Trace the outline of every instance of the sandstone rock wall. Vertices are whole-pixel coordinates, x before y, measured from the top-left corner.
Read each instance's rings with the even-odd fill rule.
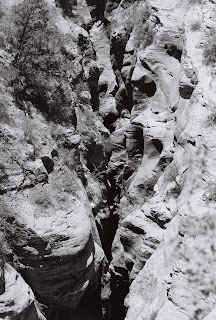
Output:
[[[88,167],[90,159],[89,152],[80,151],[88,143],[85,139],[83,121],[92,121],[90,125],[97,121],[97,125],[103,132],[103,124],[97,119],[89,119],[82,108],[84,108],[93,116],[92,108],[89,104],[89,91],[86,98],[81,96],[82,90],[76,94],[71,91],[73,101],[71,106],[76,112],[76,121],[69,128],[63,124],[47,121],[42,113],[38,111],[33,103],[24,101],[18,106],[12,90],[7,90],[7,77],[2,77],[1,82],[1,97],[2,101],[1,120],[1,231],[1,248],[5,257],[16,269],[20,273],[12,276],[21,280],[9,283],[9,276],[5,273],[5,282],[6,290],[1,297],[1,309],[5,319],[11,319],[16,314],[22,314],[22,319],[45,319],[39,311],[36,299],[40,301],[41,310],[49,317],[61,318],[62,313],[67,318],[87,293],[91,296],[98,290],[103,295],[104,300],[108,299],[109,293],[108,280],[109,276],[106,265],[107,261],[102,248],[92,211],[102,200],[101,190],[97,193],[99,186],[91,176],[87,182],[86,176],[91,175]],[[57,11],[56,24],[63,37],[70,34],[72,40],[68,42],[64,49],[69,59],[74,59],[74,70],[68,70],[68,78],[71,84],[81,77],[83,61],[79,51],[79,35],[88,36],[87,32],[73,22],[62,17],[61,11]],[[23,290],[23,301],[17,297],[17,301],[12,302],[5,308],[7,289],[9,285],[13,293]],[[2,68],[9,68],[14,56],[2,50],[1,59]],[[92,129],[93,138],[89,136],[91,144],[99,145],[100,132],[95,125]],[[48,2],[51,9],[55,3]],[[13,296],[8,293],[7,297],[12,300]],[[75,26],[75,30],[71,31],[71,26]],[[94,136],[99,138],[95,143]],[[87,63],[84,68],[89,69]]]
[[[215,310],[214,276],[214,249],[215,225],[214,221],[215,203],[215,101],[214,51],[209,53],[207,45],[214,50],[215,3],[210,1],[128,1],[56,1],[57,11],[54,1],[47,1],[50,12],[55,12],[54,24],[64,41],[60,51],[63,55],[68,67],[65,74],[64,90],[68,93],[72,120],[70,124],[48,118],[31,98],[32,88],[27,88],[23,100],[18,103],[12,86],[8,81],[8,74],[14,58],[13,53],[4,48],[0,53],[0,62],[3,69],[8,71],[1,77],[2,118],[0,125],[2,158],[1,167],[0,193],[1,197],[2,249],[8,261],[17,271],[7,264],[5,268],[18,277],[20,285],[15,281],[11,285],[16,291],[19,285],[23,287],[25,301],[14,301],[16,307],[5,306],[5,290],[8,286],[8,278],[2,270],[0,304],[6,319],[12,319],[13,312],[24,314],[27,319],[43,319],[37,300],[47,319],[64,315],[65,319],[85,317],[81,309],[89,297],[94,297],[97,317],[101,319],[152,320],[213,319]],[[55,88],[57,78],[53,78],[49,86]],[[48,96],[52,102],[52,89]],[[59,101],[59,111],[64,109]],[[22,79],[21,83],[27,83],[27,79]]]
[[[4,269],[5,289],[4,293],[1,293],[0,306],[0,313],[1,319],[10,319],[14,318],[19,319],[24,319],[45,320],[45,317],[41,313],[37,302],[35,298],[31,288],[26,284],[21,275],[16,272],[9,264],[5,264]]]
[[[136,171],[130,179],[128,193],[135,201],[138,197],[143,204],[140,210],[134,202],[128,211],[128,200],[122,199],[122,219],[113,244],[113,257],[112,266],[118,270],[119,266],[128,270],[129,276],[133,282],[126,300],[126,305],[128,309],[126,319],[198,319],[194,309],[194,302],[191,296],[196,295],[196,303],[201,306],[200,319],[214,306],[207,295],[200,292],[189,284],[188,275],[182,265],[184,260],[181,255],[175,256],[177,252],[194,245],[199,247],[200,243],[198,237],[194,240],[187,228],[182,226],[185,216],[189,216],[187,223],[193,224],[193,217],[198,216],[207,219],[214,208],[214,204],[209,205],[208,199],[209,189],[214,188],[210,176],[214,176],[212,165],[214,161],[214,148],[209,133],[214,137],[214,127],[209,126],[211,122],[212,106],[211,98],[214,94],[214,90],[210,83],[214,82],[214,77],[210,70],[213,66],[206,66],[204,51],[208,25],[213,27],[213,14],[209,20],[209,13],[215,7],[209,2],[196,4],[190,3],[172,2],[160,3],[156,1],[151,1],[151,14],[149,18],[155,25],[153,29],[155,33],[151,44],[145,48],[140,44],[136,53],[136,63],[131,75],[132,95],[134,99],[131,123],[142,125],[144,138],[144,155],[141,163]],[[161,228],[162,236],[154,243],[158,243],[163,239],[156,252],[154,246],[150,245],[151,250],[147,250],[148,242],[148,230],[144,224],[147,219],[151,220],[152,241],[157,237],[157,228]],[[131,49],[134,44],[132,35],[126,46]],[[194,30],[193,22],[200,23],[199,30]],[[178,232],[183,236],[187,235],[187,241],[179,237]],[[165,230],[167,224],[171,219],[170,226]],[[172,225],[175,229],[175,236],[171,229]],[[182,219],[178,228],[179,215]],[[200,264],[205,263],[200,256]],[[146,97],[142,96],[141,90],[145,93]],[[163,267],[169,268],[163,273]],[[160,280],[154,277],[166,277]],[[124,57],[129,59],[127,52]],[[136,277],[136,272],[142,269]],[[136,105],[140,107],[136,112]],[[213,268],[209,263],[208,268]]]

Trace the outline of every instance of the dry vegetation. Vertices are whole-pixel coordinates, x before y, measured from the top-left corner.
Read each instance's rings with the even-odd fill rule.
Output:
[[[197,31],[201,29],[201,25],[200,21],[194,21],[192,22],[190,27],[192,31]]]
[[[51,13],[48,9],[46,2],[42,0],[35,1],[31,0],[24,0],[23,2],[13,7],[11,15],[6,22],[2,13],[1,23],[4,27],[3,31],[0,35],[0,39],[3,47],[6,51],[11,52],[15,55],[13,65],[10,70],[7,70],[7,77],[10,76],[11,81],[10,85],[12,85],[16,96],[17,105],[24,110],[25,101],[30,101],[50,119],[59,122],[63,122],[70,123],[74,121],[74,111],[72,107],[71,94],[71,89],[68,82],[67,71],[73,68],[72,61],[68,59],[65,53],[62,49],[64,45],[64,38],[59,32],[53,21],[53,16],[55,16],[55,12]]]
[[[202,4],[203,0],[188,0],[188,4],[191,5],[195,5]]]
[[[204,44],[203,53],[203,57],[204,63],[205,65],[214,67],[216,63],[216,31],[215,29],[211,29],[206,35],[207,39],[205,43]]]

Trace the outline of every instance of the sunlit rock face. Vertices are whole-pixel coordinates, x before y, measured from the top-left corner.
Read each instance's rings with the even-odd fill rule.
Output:
[[[113,244],[113,262],[114,272],[120,267],[128,270],[129,278],[134,279],[125,302],[128,309],[126,319],[203,319],[214,306],[213,301],[205,291],[200,290],[198,276],[196,285],[190,277],[189,267],[185,267],[184,256],[192,246],[195,252],[202,242],[197,235],[194,240],[193,232],[201,232],[201,225],[214,211],[214,202],[208,198],[214,188],[214,142],[214,127],[210,119],[212,114],[212,99],[215,94],[213,86],[214,76],[210,74],[213,66],[205,61],[205,49],[199,44],[206,41],[208,26],[215,24],[214,12],[210,19],[209,13],[213,8],[211,3],[182,4],[178,1],[162,3],[157,1],[151,1],[151,11],[150,20],[156,22],[154,39],[148,47],[143,48],[141,40],[132,72],[127,52],[124,56],[127,65],[121,69],[124,81],[131,81],[130,93],[134,100],[131,123],[142,127],[144,140],[143,157],[139,167],[130,179],[127,190],[132,200],[122,199],[121,215],[122,219]],[[163,235],[158,239],[159,247],[147,253],[145,241],[149,238],[145,229],[137,229],[149,219],[157,225],[152,234],[156,237],[158,225]],[[134,47],[134,34],[125,46],[128,52]],[[194,225],[194,231],[187,229],[194,220],[193,216],[198,217],[200,225]],[[196,311],[196,304],[202,305],[199,317]],[[200,264],[204,265],[205,258],[199,255]],[[138,221],[129,227],[128,221]],[[204,19],[204,25],[200,20],[201,11]],[[204,256],[210,254],[206,246]],[[203,237],[208,238],[208,227]],[[140,270],[138,266],[142,269],[136,277],[135,270]],[[205,266],[212,270],[211,262]],[[208,280],[202,285],[207,286]],[[196,300],[190,297],[196,295]]]

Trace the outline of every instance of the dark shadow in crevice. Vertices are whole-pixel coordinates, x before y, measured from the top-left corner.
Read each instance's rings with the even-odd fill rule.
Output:
[[[127,129],[125,132],[126,140],[126,147],[128,154],[129,158],[134,158],[134,156],[139,155],[141,155],[141,157],[144,153],[144,145],[143,128],[140,126],[131,124]]]
[[[167,48],[167,54],[175,58],[180,62],[181,62],[182,50],[178,49],[175,45],[167,45],[166,43],[165,48],[166,50]]]
[[[98,81],[100,76],[100,72],[98,68],[96,66],[95,68],[91,68],[89,72],[89,82],[88,80],[89,86],[91,97],[91,101],[94,112],[95,111],[99,110],[99,90]]]
[[[145,61],[141,61],[142,64],[145,69],[147,69],[147,70],[152,72],[152,71],[148,65]]]
[[[129,281],[128,270],[125,269],[120,267],[115,267],[115,273],[111,273],[111,293],[111,319],[114,320],[121,320],[125,319],[126,313],[126,307],[124,306],[124,302],[125,298],[129,291]]]
[[[190,99],[191,96],[194,90],[195,89],[191,86],[187,85],[184,86],[179,88],[179,92],[181,97],[184,99]]]
[[[108,115],[104,117],[103,122],[104,126],[112,133],[115,129],[115,125],[114,124],[117,119],[118,119],[118,115],[110,113]]]
[[[145,77],[137,81],[133,81],[133,85],[140,90],[140,92],[145,94],[149,97],[153,97],[157,90],[156,83],[148,77],[149,78]]]
[[[112,259],[111,250],[112,244],[118,227],[119,217],[117,213],[111,212],[109,218],[103,221],[102,226],[100,225],[96,222],[97,227],[104,252],[108,261],[111,261]]]
[[[163,145],[161,141],[158,139],[152,139],[152,143],[158,152],[161,153],[163,149]]]
[[[42,157],[41,158],[42,162],[44,166],[48,173],[48,174],[52,172],[54,167],[54,163],[53,160],[46,156]]]
[[[90,10],[90,15],[91,13],[92,18],[98,21],[99,20],[103,22],[104,20],[104,13],[105,9],[106,1],[96,0],[86,0],[88,5],[88,6],[92,8],[92,10]]]
[[[72,15],[72,11],[75,5],[76,7],[77,5],[77,0],[69,0],[71,1],[65,0],[55,0],[55,2],[56,6],[62,8],[64,14],[68,15],[70,17],[74,15]]]

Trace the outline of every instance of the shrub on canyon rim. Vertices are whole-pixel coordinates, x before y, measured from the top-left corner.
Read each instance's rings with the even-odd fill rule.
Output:
[[[205,42],[203,51],[204,63],[207,65],[214,66],[216,62],[216,31],[215,29],[211,29],[210,34],[205,35],[208,37],[208,40]]]
[[[192,31],[196,31],[200,30],[201,26],[201,25],[200,21],[193,21],[191,24],[190,28]]]
[[[1,102],[0,103],[0,123],[8,123],[10,122],[10,118],[7,110],[6,104],[5,104]]]
[[[88,92],[90,96],[89,90],[90,91],[88,83],[85,81],[80,79],[78,83],[74,85],[74,92],[76,93],[77,97],[80,102],[85,102],[85,100],[88,100],[83,96],[83,92]]]
[[[188,0],[188,3],[192,5],[196,4],[200,4],[204,1],[202,0]]]
[[[24,0],[23,2],[13,7],[12,19],[13,23],[13,28],[8,39],[15,54],[14,65],[18,72],[13,82],[16,96],[21,100],[29,100],[46,115],[52,120],[59,122],[72,122],[74,115],[71,105],[70,86],[69,86],[66,73],[70,63],[62,51],[63,41],[62,36],[57,29],[54,23],[52,16],[48,7],[44,0]]]
[[[210,109],[210,111],[207,117],[206,121],[206,125],[207,127],[214,126],[215,126],[216,122],[216,112],[215,105],[212,105]]]
[[[11,248],[9,244],[10,243],[9,236],[10,238],[8,230],[13,229],[13,227],[10,223],[14,221],[12,220],[15,220],[11,210],[9,206],[7,204],[3,199],[0,199],[0,256],[5,258],[6,260],[6,256],[11,253]]]
[[[47,191],[46,189],[42,188],[34,188],[32,191],[31,196],[34,204],[35,204],[43,208],[43,209],[47,209],[53,205],[50,195]]]

